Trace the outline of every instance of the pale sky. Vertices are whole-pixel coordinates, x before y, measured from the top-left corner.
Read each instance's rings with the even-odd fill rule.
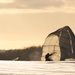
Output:
[[[67,25],[70,26],[74,33],[75,33],[75,0],[0,0],[0,49],[9,49],[22,48],[32,46],[44,45],[43,44],[48,34],[58,29],[59,28]]]

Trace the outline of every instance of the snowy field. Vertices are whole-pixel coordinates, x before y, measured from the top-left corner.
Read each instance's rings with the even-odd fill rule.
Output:
[[[0,75],[75,75],[75,62],[50,62],[36,61],[27,61],[29,62],[25,61],[0,61]]]

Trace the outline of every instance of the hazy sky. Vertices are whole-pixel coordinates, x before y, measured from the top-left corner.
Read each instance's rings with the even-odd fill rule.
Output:
[[[49,33],[50,33],[56,30],[61,27],[65,26],[66,25],[70,26],[74,33],[75,33],[75,0],[0,0],[0,49],[9,49],[18,48],[22,48],[30,46],[42,45],[44,43],[45,39]]]

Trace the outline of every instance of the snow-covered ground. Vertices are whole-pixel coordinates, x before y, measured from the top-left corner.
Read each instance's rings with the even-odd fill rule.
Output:
[[[50,62],[36,61],[0,61],[0,75],[75,75],[75,62],[59,62],[61,61],[57,62]]]

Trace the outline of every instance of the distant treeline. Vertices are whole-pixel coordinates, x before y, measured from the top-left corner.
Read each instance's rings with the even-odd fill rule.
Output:
[[[40,46],[36,47],[38,46],[34,46],[30,47],[22,49],[17,49],[11,50],[13,49],[9,50],[0,50],[0,60],[16,60],[19,61],[17,60],[24,61],[40,61],[41,59],[42,51],[42,47]]]

